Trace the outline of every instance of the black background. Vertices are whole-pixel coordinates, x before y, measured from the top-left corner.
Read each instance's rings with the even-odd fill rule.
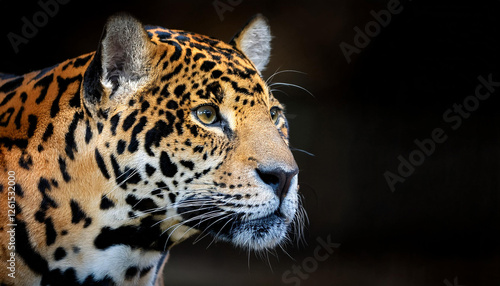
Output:
[[[234,10],[224,12],[221,18],[211,1],[69,1],[25,44],[15,53],[7,37],[9,32],[21,34],[23,16],[29,19],[42,8],[34,1],[18,2],[1,0],[0,5],[0,72],[22,73],[43,68],[94,50],[107,17],[117,11],[129,11],[144,23],[196,32],[227,40],[254,14],[262,13],[269,19],[274,38],[272,60],[264,76],[268,77],[278,70],[296,70],[304,73],[280,73],[271,81],[296,84],[308,89],[314,96],[296,88],[279,86],[283,93],[276,94],[287,106],[291,128],[291,145],[314,154],[313,157],[296,150],[295,155],[301,170],[300,183],[310,221],[306,231],[307,246],[289,245],[286,249],[292,259],[279,249],[267,259],[222,243],[210,244],[210,237],[194,245],[190,240],[173,249],[166,271],[167,285],[297,285],[283,280],[282,275],[294,265],[301,265],[313,255],[319,238],[342,244],[328,258],[317,265],[299,285],[494,285],[500,284],[499,142],[499,108],[500,86],[455,130],[442,117],[446,110],[473,94],[481,76],[500,82],[500,1],[490,1],[468,6],[439,4],[425,5],[418,1],[401,1],[402,12],[392,16],[390,22],[348,63],[339,46],[343,42],[354,45],[355,27],[362,29],[374,19],[370,12],[385,9],[389,1],[348,0],[340,1],[231,1]],[[416,147],[414,140],[429,138],[434,128],[442,128],[448,138],[402,183],[397,183],[395,193],[391,191],[384,177],[384,171],[397,172],[399,155],[407,158]]]

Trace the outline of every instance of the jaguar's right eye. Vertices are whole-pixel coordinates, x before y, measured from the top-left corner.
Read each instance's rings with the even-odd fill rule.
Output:
[[[206,125],[210,125],[218,121],[217,111],[216,110],[213,106],[209,105],[204,105],[199,107],[195,110],[196,116],[200,122]]]
[[[278,122],[279,117],[281,109],[280,111],[279,107],[274,107],[270,109],[271,118],[274,124],[277,124]]]

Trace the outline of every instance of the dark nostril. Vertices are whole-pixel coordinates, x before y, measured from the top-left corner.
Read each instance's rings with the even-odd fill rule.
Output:
[[[277,172],[264,172],[258,169],[256,169],[256,171],[259,176],[264,183],[272,187],[272,189],[276,192],[279,187],[281,179],[281,175]]]
[[[276,169],[266,170],[262,169],[256,169],[256,171],[261,180],[266,184],[269,185],[280,199],[280,201],[286,197],[292,178],[298,173],[297,169],[291,172],[287,172],[281,169]]]

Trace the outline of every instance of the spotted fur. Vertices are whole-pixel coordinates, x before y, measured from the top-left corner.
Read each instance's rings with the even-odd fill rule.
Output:
[[[142,25],[132,17],[120,13],[108,21],[97,51],[63,62],[52,67],[20,76],[0,74],[0,282],[5,285],[152,285],[161,281],[160,273],[167,251],[174,245],[195,234],[200,238],[209,235],[245,248],[260,250],[271,248],[285,241],[292,223],[298,219],[299,204],[297,178],[298,169],[288,146],[288,128],[281,104],[274,97],[260,74],[269,60],[271,35],[266,20],[261,16],[254,17],[228,44],[212,38],[192,33]],[[209,105],[215,109],[217,120],[209,124],[203,122],[197,114],[198,107]],[[16,259],[15,279],[9,277],[8,261],[12,251]],[[15,228],[15,251],[8,247],[10,227]],[[15,226],[8,225],[10,216],[6,209],[12,207]],[[15,171],[15,180],[7,179]]]

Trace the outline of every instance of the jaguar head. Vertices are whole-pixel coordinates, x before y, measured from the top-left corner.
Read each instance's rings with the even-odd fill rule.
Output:
[[[166,245],[172,245],[194,234],[201,238],[209,235],[245,248],[260,250],[274,247],[287,239],[293,225],[300,225],[301,210],[298,189],[298,167],[289,148],[289,133],[283,105],[274,97],[261,74],[269,61],[271,34],[266,20],[260,15],[256,16],[228,43],[197,34],[155,27],[144,27],[136,20],[123,14],[109,19],[100,46],[85,75],[83,100],[88,112],[104,124],[103,138],[115,136],[113,130],[122,129],[127,136],[117,139],[110,152],[120,169],[130,171],[120,179],[115,173],[116,188],[126,184],[125,192],[110,193],[114,200],[119,201],[131,219],[154,222],[150,226],[159,227],[159,236],[167,238]]]

